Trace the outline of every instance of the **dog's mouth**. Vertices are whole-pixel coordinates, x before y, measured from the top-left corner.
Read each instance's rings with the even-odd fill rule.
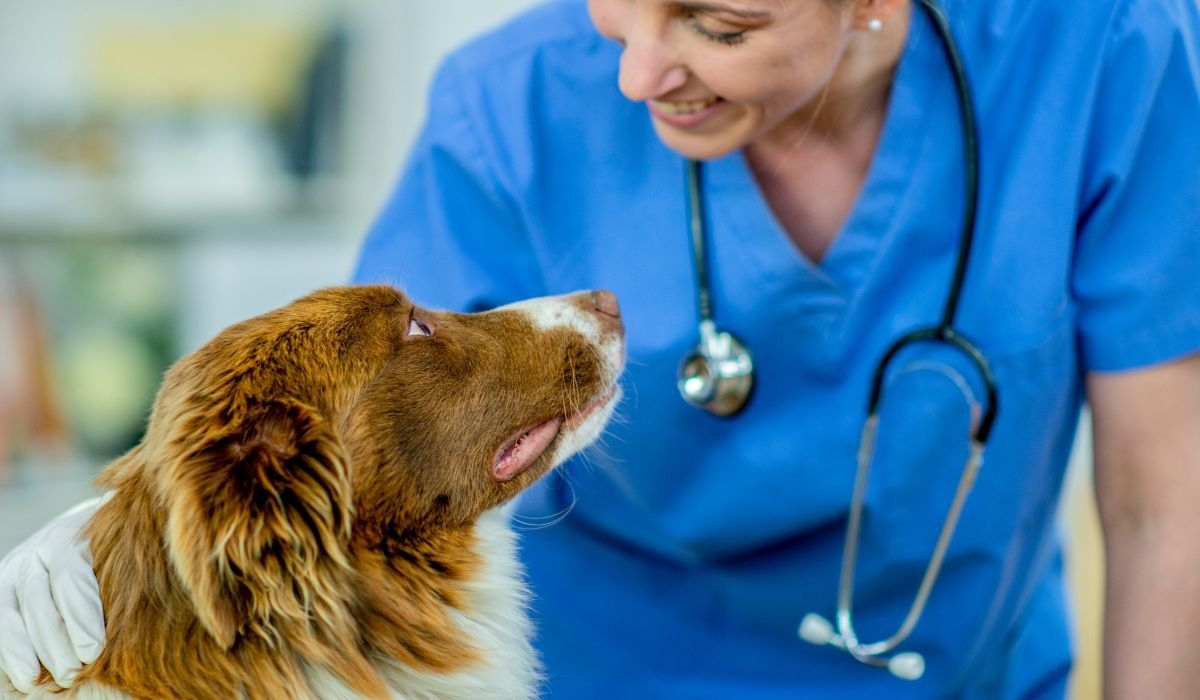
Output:
[[[527,428],[519,430],[509,437],[496,452],[493,460],[492,475],[498,481],[508,481],[528,469],[549,447],[561,431],[575,429],[612,400],[617,390],[615,383],[573,414],[565,417],[560,416],[549,419]]]
[[[494,478],[500,481],[508,481],[527,469],[549,446],[557,436],[564,421],[559,417],[555,417],[524,430],[518,431],[508,438],[497,452],[493,461],[492,472]]]

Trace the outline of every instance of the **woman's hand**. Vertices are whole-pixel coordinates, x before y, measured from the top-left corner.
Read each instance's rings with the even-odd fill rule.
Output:
[[[5,677],[20,692],[31,693],[43,665],[61,687],[69,687],[82,664],[91,662],[100,654],[105,638],[103,611],[89,547],[82,535],[82,529],[106,498],[102,497],[86,501],[56,518],[0,560],[0,692],[4,687]]]

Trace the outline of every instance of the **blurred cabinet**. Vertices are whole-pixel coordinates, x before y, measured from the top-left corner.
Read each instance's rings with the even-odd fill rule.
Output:
[[[139,439],[163,369],[230,323],[266,311],[320,286],[343,283],[349,279],[358,233],[349,231],[338,214],[296,207],[283,210],[169,219],[128,217],[0,218],[0,482],[7,462],[52,462],[66,454],[100,463],[122,452]]]

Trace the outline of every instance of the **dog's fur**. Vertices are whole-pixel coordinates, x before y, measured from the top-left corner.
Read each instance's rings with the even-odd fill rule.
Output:
[[[537,662],[529,643],[524,596],[512,533],[498,507],[598,436],[620,395],[616,379],[624,360],[623,331],[614,296],[603,291],[537,300],[478,314],[455,314],[421,309],[389,286],[324,289],[275,311],[231,327],[168,371],[143,442],[105,469],[99,483],[115,492],[87,527],[106,613],[107,643],[98,660],[84,668],[67,697],[90,698],[471,698],[529,697],[536,694]]]

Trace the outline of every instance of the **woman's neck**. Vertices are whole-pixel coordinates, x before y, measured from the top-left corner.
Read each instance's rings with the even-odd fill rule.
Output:
[[[823,95],[779,128],[745,148],[745,157],[774,215],[795,246],[811,260],[820,263],[845,222],[866,177],[881,135],[893,80],[908,35],[911,5],[905,5],[881,32],[854,36]]]
[[[751,150],[758,148],[790,150],[811,139],[818,139],[830,145],[848,147],[856,151],[865,139],[873,144],[883,121],[887,108],[892,82],[908,37],[912,9],[911,4],[904,4],[879,33],[859,32],[850,38],[839,63],[829,81],[819,95],[760,141],[750,146]]]

